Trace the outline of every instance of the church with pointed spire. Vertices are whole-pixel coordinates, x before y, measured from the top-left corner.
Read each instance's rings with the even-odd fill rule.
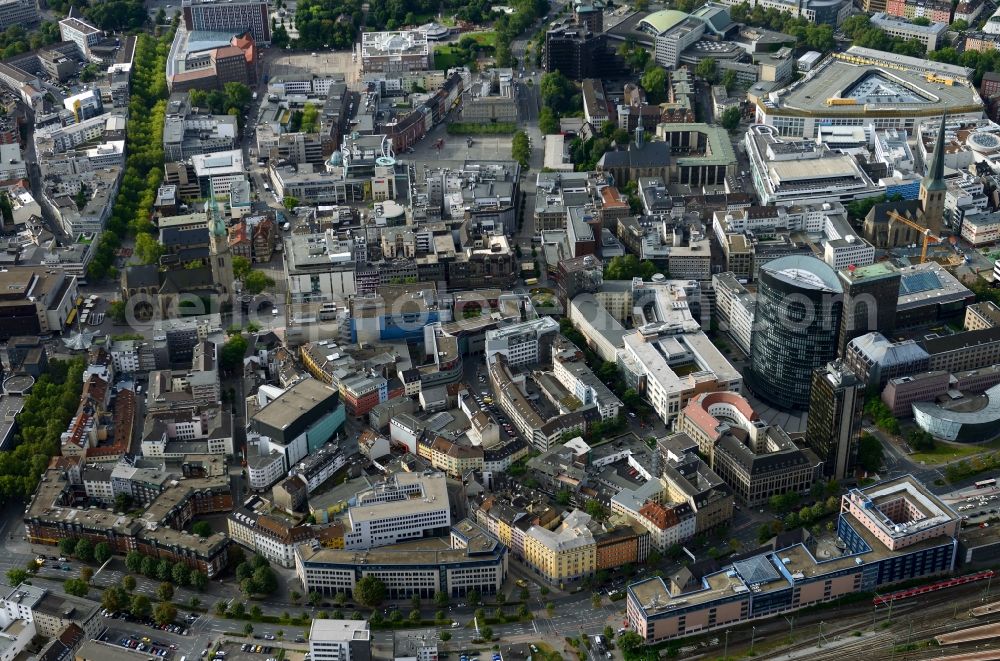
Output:
[[[890,201],[874,205],[864,221],[864,238],[877,248],[893,248],[921,242],[922,238],[919,232],[906,224],[893,219],[889,212],[894,212],[929,230],[933,235],[940,236],[944,226],[944,213],[947,185],[944,179],[944,164],[946,129],[946,117],[942,115],[936,137],[930,165],[925,176],[921,181],[918,198],[914,200]]]
[[[212,273],[219,293],[223,301],[231,301],[234,294],[234,279],[232,259],[228,237],[228,230],[215,203],[210,210],[210,256]]]

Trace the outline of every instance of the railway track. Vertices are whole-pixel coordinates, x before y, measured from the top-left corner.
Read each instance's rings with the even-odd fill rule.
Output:
[[[874,614],[869,604],[866,614],[831,616],[829,621],[823,620],[823,650],[814,650],[808,655],[809,661],[831,660],[840,661],[853,652],[861,652],[859,658],[902,659],[912,660],[941,657],[942,649],[938,647],[927,649],[892,653],[893,647],[927,639],[939,634],[1000,620],[1000,611],[977,618],[968,617],[968,611],[974,606],[980,605],[977,596],[982,593],[982,587],[975,584],[968,584],[945,590],[926,594],[914,599],[897,602],[892,607],[892,627],[881,629],[889,614],[889,606],[880,606]],[[786,647],[770,651],[775,657],[815,648],[820,638],[815,623],[810,625],[817,632]],[[876,620],[876,634],[872,635],[873,614]],[[856,637],[854,632],[867,632],[864,636]],[[962,646],[956,646],[955,654]]]

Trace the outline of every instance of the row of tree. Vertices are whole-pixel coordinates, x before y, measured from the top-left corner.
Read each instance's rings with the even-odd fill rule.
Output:
[[[167,88],[165,74],[165,64],[173,34],[172,30],[158,39],[144,33],[137,38],[132,74],[132,89],[129,107],[129,122],[127,128],[127,158],[120,188],[106,229],[101,236],[88,272],[91,278],[100,279],[108,275],[114,276],[113,265],[116,251],[121,243],[121,239],[129,234],[149,235],[140,242],[137,236],[137,251],[141,249],[146,259],[159,258],[159,250],[153,246],[151,214],[157,191],[162,181],[164,161],[162,135],[166,109]]]
[[[204,572],[193,570],[182,562],[172,563],[165,559],[160,559],[145,555],[137,551],[130,551],[125,558],[125,564],[127,569],[134,574],[141,574],[149,578],[164,581],[171,581],[175,586],[182,587],[189,586],[199,591],[204,590],[208,583],[208,577]]]
[[[32,496],[41,476],[45,471],[51,457],[60,454],[60,438],[78,407],[83,384],[84,359],[79,357],[68,361],[50,359],[47,372],[39,377],[17,417],[18,431],[15,436],[12,450],[0,452],[0,502],[10,502]]]

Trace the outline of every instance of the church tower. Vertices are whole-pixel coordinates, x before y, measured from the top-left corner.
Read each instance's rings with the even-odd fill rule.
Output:
[[[934,234],[939,236],[943,226],[945,198],[947,188],[944,177],[945,125],[946,116],[942,115],[940,128],[937,134],[931,165],[926,175],[921,182],[918,199],[920,204],[922,224]]]
[[[223,301],[232,301],[234,280],[232,258],[228,242],[228,232],[213,195],[209,203],[210,207],[209,211],[210,251],[211,267],[214,279]]]

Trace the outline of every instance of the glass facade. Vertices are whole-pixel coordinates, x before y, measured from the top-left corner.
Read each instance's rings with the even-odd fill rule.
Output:
[[[836,356],[839,324],[842,306],[841,295],[842,289],[833,269],[815,257],[791,256],[772,260],[760,268],[757,302],[751,338],[751,367],[748,376],[749,388],[754,395],[781,409],[807,409],[809,404],[813,369],[824,365]]]

